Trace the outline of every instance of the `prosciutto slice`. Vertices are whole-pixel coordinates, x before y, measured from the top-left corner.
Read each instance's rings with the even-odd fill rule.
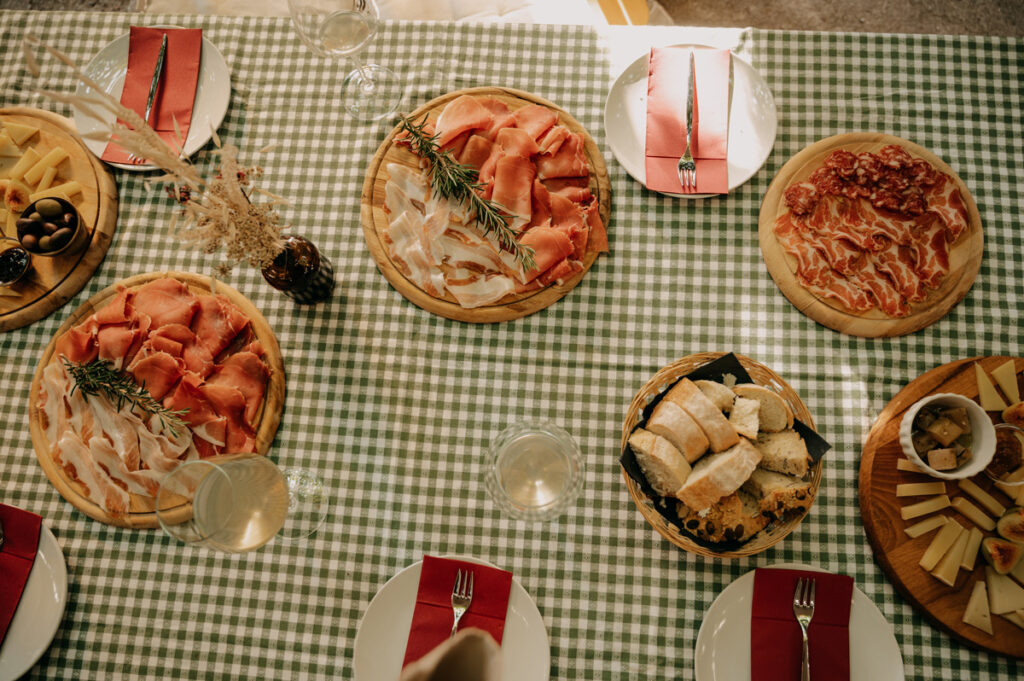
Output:
[[[236,388],[241,394],[245,401],[244,417],[249,426],[255,427],[256,417],[261,406],[270,376],[270,369],[256,353],[249,351],[241,351],[229,357],[223,364],[219,365],[207,381],[207,385],[227,385]]]
[[[539,178],[543,179],[577,177],[583,177],[588,174],[589,168],[583,149],[583,140],[580,135],[570,132],[556,152],[550,155],[544,154],[539,157],[537,164]]]
[[[198,343],[207,350],[211,357],[217,357],[248,324],[249,320],[228,298],[222,295],[199,296],[197,309],[191,323],[191,328],[197,338]]]
[[[188,327],[198,308],[198,301],[185,284],[173,278],[161,278],[148,283],[138,288],[135,293],[134,304],[137,311],[148,316],[151,320],[151,326],[155,329],[167,324],[181,324]]]
[[[443,147],[460,134],[469,130],[486,129],[494,122],[494,114],[485,107],[474,97],[467,95],[462,95],[449,103],[441,113],[435,125],[435,132],[437,136],[437,143]]]

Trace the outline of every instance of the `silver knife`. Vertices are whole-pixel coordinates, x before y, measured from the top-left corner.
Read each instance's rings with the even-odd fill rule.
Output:
[[[145,110],[144,120],[148,125],[162,73],[166,52],[168,39],[165,33],[162,38],[160,50],[152,79]]]

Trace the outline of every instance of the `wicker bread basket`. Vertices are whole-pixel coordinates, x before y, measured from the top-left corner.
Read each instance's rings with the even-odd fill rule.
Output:
[[[756,554],[778,543],[798,525],[809,510],[817,494],[822,475],[822,464],[820,459],[810,469],[811,495],[805,511],[799,514],[789,514],[783,520],[774,522],[737,549],[717,551],[698,542],[686,532],[670,522],[654,507],[655,501],[646,495],[638,483],[624,470],[623,474],[629,494],[648,523],[670,542],[686,551],[713,558],[737,558]],[[630,434],[643,418],[643,410],[653,399],[679,378],[720,357],[726,353],[707,352],[688,355],[661,369],[641,388],[632,401],[624,421],[620,451],[624,451]],[[810,413],[796,392],[780,377],[768,367],[742,355],[735,355],[754,382],[777,392],[791,408],[795,417],[809,427],[816,430]]]

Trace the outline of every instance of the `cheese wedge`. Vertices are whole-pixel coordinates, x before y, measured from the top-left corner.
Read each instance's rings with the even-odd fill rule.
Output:
[[[944,494],[943,495],[932,497],[923,501],[901,507],[901,516],[904,520],[908,520],[941,510],[950,506],[950,501],[948,496]]]
[[[925,534],[946,524],[947,520],[946,516],[938,515],[934,515],[905,528],[905,533],[911,538],[916,538]]]
[[[998,574],[990,565],[985,567],[990,611],[997,614],[1003,614],[1024,609],[1024,589],[1007,576]]]
[[[43,191],[51,187],[52,183],[56,176],[57,170],[54,166],[46,169],[35,188],[36,192]]]
[[[1024,586],[1024,560],[1019,560],[1013,570],[1009,574],[1020,583]]]
[[[982,540],[984,535],[977,527],[971,527],[968,533],[968,538],[963,551],[963,555],[960,563],[961,567],[969,571],[974,569]]]
[[[964,497],[956,497],[950,504],[954,509],[973,522],[982,529],[990,531],[994,530],[996,525],[995,520],[988,516],[980,509]]]
[[[30,137],[39,131],[39,127],[8,121],[3,122],[4,129],[10,136],[16,144],[21,145],[25,143]]]
[[[41,156],[33,149],[29,148],[24,153],[9,173],[9,178],[13,180],[21,180],[24,175],[34,164],[40,160]]]
[[[1015,368],[1013,360],[1009,360],[991,372],[991,374],[1007,399],[1009,404],[1014,404],[1021,401],[1020,396]]]
[[[979,580],[974,583],[972,592],[961,621],[967,624],[975,627],[991,635],[993,633],[990,610],[986,591],[986,585],[984,581]]]
[[[977,385],[979,392],[979,398],[982,408],[987,411],[1001,411],[1007,407],[1005,403],[996,391],[994,386],[988,376],[979,364],[975,363]]]
[[[1024,630],[1024,610],[1019,610],[1014,612],[1000,615],[1009,621]]]
[[[57,146],[48,152],[30,168],[25,173],[23,178],[26,183],[32,185],[36,185],[48,168],[55,168],[62,162],[69,157],[69,153],[61,147]]]
[[[992,515],[998,518],[1002,516],[1006,511],[1006,507],[1001,504],[994,498],[970,479],[960,479],[957,483],[961,490],[973,498],[979,503]]]
[[[19,158],[22,154],[21,150],[13,141],[8,133],[4,132],[0,132],[0,156]]]
[[[961,565],[963,554],[968,541],[969,531],[963,530],[958,535],[956,541],[947,553],[942,558],[931,574],[940,581],[949,586],[954,588]]]
[[[956,521],[950,520],[939,531],[932,540],[918,564],[925,570],[931,572],[939,562],[952,548],[961,534],[965,532],[964,528]]]
[[[938,481],[939,482],[913,483],[898,484],[896,488],[896,497],[936,495],[943,494],[947,491],[944,482]]]

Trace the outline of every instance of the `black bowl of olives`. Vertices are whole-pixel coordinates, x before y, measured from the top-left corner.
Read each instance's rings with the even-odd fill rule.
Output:
[[[82,223],[79,212],[71,202],[59,197],[41,198],[30,204],[16,221],[18,238],[23,247],[32,254],[49,257],[65,253],[75,253],[84,245],[88,231]]]

